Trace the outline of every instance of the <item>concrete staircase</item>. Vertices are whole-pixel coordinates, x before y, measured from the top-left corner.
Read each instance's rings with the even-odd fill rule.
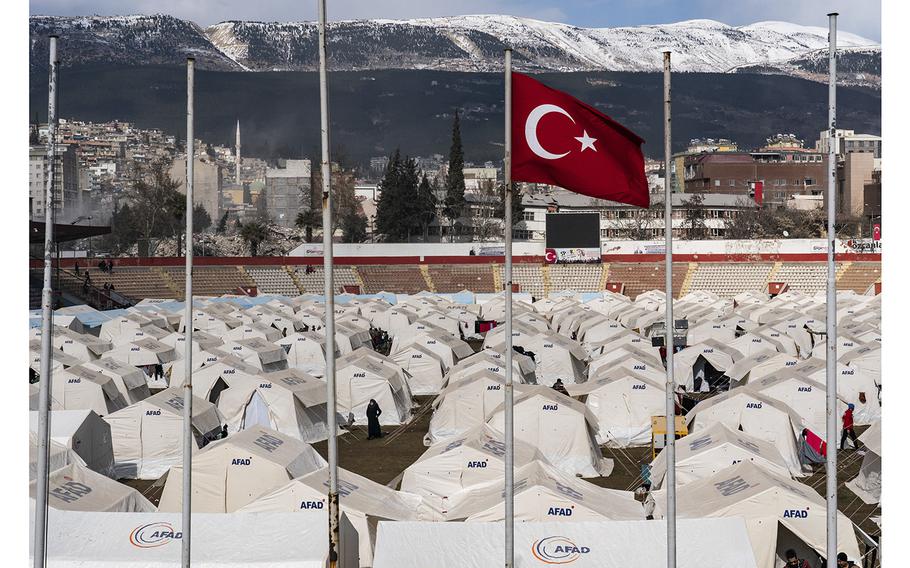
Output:
[[[427,290],[433,293],[437,292],[435,285],[433,282],[429,272],[429,267],[425,264],[420,264],[419,267],[421,273],[427,285]]]
[[[504,291],[504,284],[502,276],[500,269],[500,265],[497,263],[492,263],[491,267],[493,271],[494,289],[500,291]]]
[[[690,262],[688,265],[688,269],[681,288],[679,293],[679,297],[682,297],[689,293],[694,276],[698,266],[698,263],[694,262]]]

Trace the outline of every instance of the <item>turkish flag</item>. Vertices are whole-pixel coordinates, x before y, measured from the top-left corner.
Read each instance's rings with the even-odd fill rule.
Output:
[[[512,72],[512,180],[552,184],[574,192],[597,198],[644,207],[649,206],[649,192],[644,170],[644,159],[641,149],[642,139],[609,117],[590,106],[562,92],[553,89],[523,74]]]

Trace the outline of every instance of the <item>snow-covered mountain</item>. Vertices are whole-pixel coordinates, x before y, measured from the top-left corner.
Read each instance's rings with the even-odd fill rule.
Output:
[[[763,22],[737,27],[710,20],[692,20],[672,24],[609,28],[585,28],[512,16],[482,15],[410,20],[364,20],[331,22],[328,31],[331,69],[340,70],[419,69],[489,72],[502,69],[502,47],[513,46],[515,68],[531,71],[626,71],[649,72],[662,70],[662,51],[673,51],[673,70],[695,72],[749,71],[749,66],[757,66],[764,72],[792,73],[792,66],[778,65],[827,48],[827,29],[780,22]],[[107,18],[31,17],[32,66],[42,66],[38,44],[52,28],[62,35],[65,64],[115,61],[134,64],[181,63],[189,52],[198,53],[201,68],[260,71],[314,70],[317,62],[317,31],[315,22],[283,23],[225,21],[202,30],[195,24],[166,16],[134,16]],[[871,69],[880,59],[880,49],[876,42],[845,32],[838,32],[839,48],[866,47],[861,56],[874,61],[864,66]]]

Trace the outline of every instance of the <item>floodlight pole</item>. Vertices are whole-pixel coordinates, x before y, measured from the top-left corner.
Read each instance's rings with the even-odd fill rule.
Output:
[[[328,558],[330,568],[337,565],[340,549],[339,526],[340,520],[338,486],[338,463],[335,365],[333,252],[332,197],[330,178],[329,130],[326,39],[326,0],[317,0],[318,4],[320,112],[321,124],[321,169],[323,221],[325,328],[325,341],[327,405],[329,489],[328,500],[329,543]]]
[[[666,514],[667,518],[667,568],[676,568],[676,492],[675,457],[675,389],[673,357],[674,345],[674,335],[672,259],[672,229],[671,150],[671,113],[670,52],[666,50],[663,54],[664,70],[664,103],[665,121],[664,146],[665,252],[665,294],[666,318],[665,333],[666,371],[665,447],[667,468],[666,480],[667,486]]]
[[[184,359],[185,365],[183,395],[184,406],[183,410],[182,509],[182,552],[181,556],[183,568],[190,568],[191,558],[191,507],[192,485],[192,450],[195,443],[192,431],[193,388],[192,383],[193,304],[192,281],[193,251],[192,246],[193,224],[194,151],[194,80],[195,58],[187,57],[187,109],[186,114],[187,126],[186,167],[186,210],[184,215],[186,220],[185,253],[185,296],[184,325],[185,347]]]
[[[505,554],[505,568],[511,568],[514,564],[514,443],[513,420],[513,368],[512,305],[512,196],[511,161],[512,140],[511,133],[512,93],[511,60],[512,52],[511,48],[505,48],[505,143],[504,166],[504,189],[505,299],[505,377],[504,400],[504,433],[505,451],[504,462]]]
[[[53,292],[52,285],[52,253],[54,246],[53,236],[55,203],[54,197],[56,164],[56,137],[57,115],[57,79],[59,63],[57,55],[57,35],[51,35],[49,39],[49,62],[47,170],[45,204],[45,239],[42,299],[42,325],[38,417],[38,442],[33,560],[35,568],[44,568],[46,560],[47,517],[48,513],[50,409],[52,372],[51,363],[53,338],[52,315]]]
[[[836,25],[837,13],[829,13],[829,108],[828,119],[829,137],[828,152],[827,223],[828,248],[827,255],[826,336],[826,430],[827,451],[826,460],[826,497],[827,529],[826,564],[828,568],[837,568],[837,511],[838,507],[837,490],[838,485],[837,476],[837,376],[836,372],[837,358],[836,283],[835,248],[836,240],[835,223],[836,209],[835,204],[837,160],[836,89]]]

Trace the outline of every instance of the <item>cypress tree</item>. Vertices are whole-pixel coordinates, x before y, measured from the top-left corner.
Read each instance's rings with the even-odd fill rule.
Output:
[[[465,206],[464,158],[460,132],[460,123],[458,110],[456,108],[452,132],[452,142],[450,150],[448,170],[445,182],[446,193],[444,213],[450,220],[450,228],[454,226],[454,221],[463,214]]]
[[[402,167],[400,153],[397,148],[389,160],[383,178],[380,183],[381,194],[376,205],[376,232],[385,235],[387,239],[399,237],[400,233],[399,226],[402,220],[401,201],[401,179]]]

